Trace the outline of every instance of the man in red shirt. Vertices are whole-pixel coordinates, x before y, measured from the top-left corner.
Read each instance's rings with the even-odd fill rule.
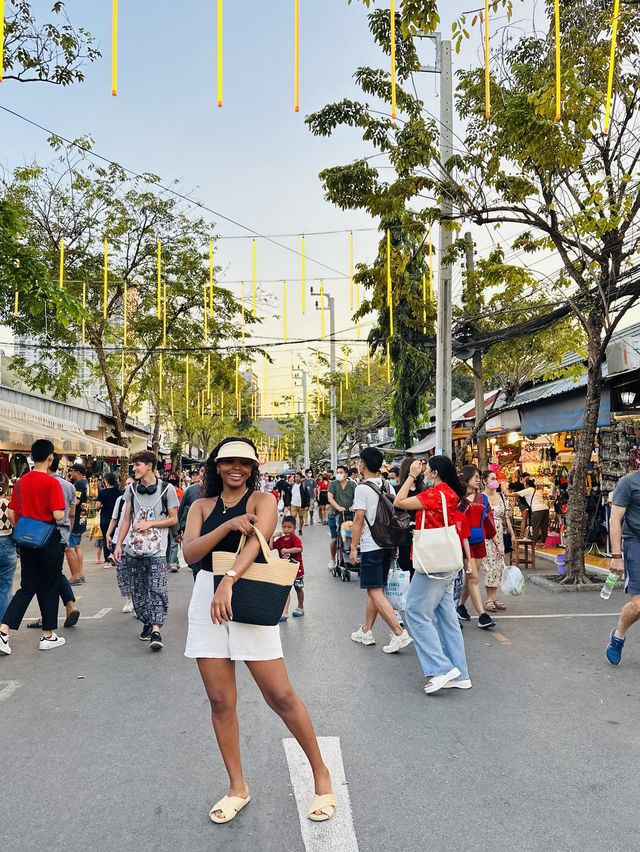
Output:
[[[20,587],[11,600],[0,625],[0,653],[10,655],[9,629],[17,630],[35,594],[38,599],[42,622],[42,635],[39,645],[40,650],[48,650],[65,645],[65,639],[57,636],[54,631],[57,626],[59,586],[63,563],[64,553],[59,529],[53,522],[63,520],[66,504],[62,488],[56,478],[49,475],[48,470],[54,456],[54,444],[49,440],[39,439],[31,446],[31,456],[34,463],[33,470],[22,477],[14,487],[8,510],[10,520],[14,527],[21,516],[53,524],[53,530],[46,545],[40,548],[20,547],[21,579]]]

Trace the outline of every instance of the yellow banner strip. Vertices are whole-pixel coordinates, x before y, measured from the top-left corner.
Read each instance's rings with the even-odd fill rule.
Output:
[[[64,271],[65,251],[65,247],[64,238],[60,238],[59,247],[59,288],[63,290],[64,284]]]

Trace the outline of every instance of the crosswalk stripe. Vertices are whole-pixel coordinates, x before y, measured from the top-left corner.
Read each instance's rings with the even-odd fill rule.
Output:
[[[10,697],[21,685],[21,683],[13,680],[7,681],[0,681],[0,702],[4,701]]]
[[[301,748],[295,739],[289,738],[282,740],[288,764],[292,784],[298,810],[305,852],[358,852],[358,846],[352,814],[349,793],[345,774],[339,737],[319,737],[318,741],[323,758],[331,774],[337,804],[336,813],[332,819],[318,824],[308,819],[307,810],[313,796],[314,787],[312,774],[307,760]]]

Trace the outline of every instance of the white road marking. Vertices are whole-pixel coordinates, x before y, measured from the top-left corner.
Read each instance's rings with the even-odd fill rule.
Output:
[[[0,681],[0,702],[4,701],[10,697],[21,685],[21,683],[17,681],[10,680],[8,681]]]
[[[336,813],[332,819],[318,824],[308,819],[307,810],[314,793],[313,777],[307,760],[301,748],[294,738],[282,739],[298,810],[305,852],[358,852],[358,844],[354,827],[349,794],[345,774],[339,737],[319,737],[318,741],[324,760],[330,771],[337,802]]]
[[[494,615],[494,620],[511,619],[532,619],[555,618],[569,618],[614,617],[619,617],[619,611],[612,613],[587,613],[543,614],[515,615]]]
[[[102,618],[111,611],[112,608],[103,608],[97,613],[94,616],[90,617],[94,619],[98,619]]]

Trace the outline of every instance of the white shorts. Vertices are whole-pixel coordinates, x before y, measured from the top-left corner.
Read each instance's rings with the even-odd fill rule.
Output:
[[[224,659],[254,661],[278,659],[283,657],[279,626],[266,626],[229,622],[224,625],[216,625],[212,622],[210,609],[214,591],[213,572],[200,570],[197,574],[188,613],[188,632],[185,652],[185,656],[191,658],[219,658]]]

